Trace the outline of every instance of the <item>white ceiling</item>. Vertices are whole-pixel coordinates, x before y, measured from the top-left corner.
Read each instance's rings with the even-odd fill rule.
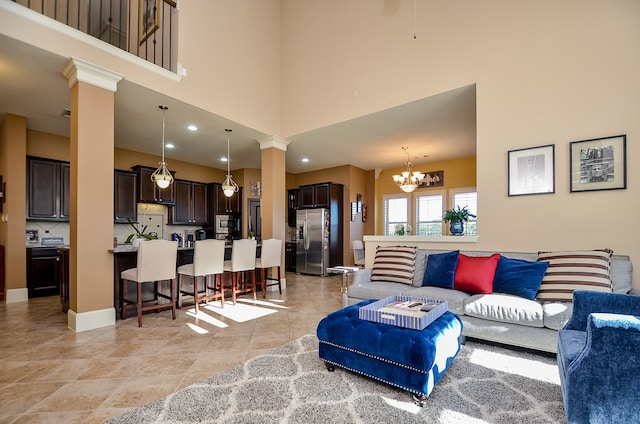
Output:
[[[475,86],[471,85],[358,118],[288,137],[289,144],[286,155],[286,172],[297,173],[348,164],[367,170],[403,167],[406,157],[400,147],[408,145],[412,163],[417,164],[474,156],[476,151],[476,101]],[[119,83],[115,98],[115,147],[160,155],[162,135],[162,113],[157,106],[164,105],[169,108],[165,113],[165,142],[175,144],[175,149],[165,151],[167,162],[174,159],[223,169],[227,166],[218,159],[226,154],[226,128],[231,128],[231,169],[261,168],[261,154],[257,140],[273,134],[265,134],[134,84],[124,80]],[[70,97],[67,79],[60,72],[67,59],[4,36],[0,36],[0,119],[7,113],[25,116],[30,129],[69,137],[69,119],[62,116],[64,109],[70,107]],[[199,126],[199,131],[192,132],[185,129],[189,123]],[[310,159],[308,163],[301,163],[302,156]]]

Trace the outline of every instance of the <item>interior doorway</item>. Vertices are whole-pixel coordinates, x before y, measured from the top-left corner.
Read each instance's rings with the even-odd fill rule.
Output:
[[[256,238],[257,240],[261,240],[261,220],[260,203],[260,199],[248,199],[249,216],[248,217],[248,230],[247,234],[249,235],[252,231],[255,232]]]

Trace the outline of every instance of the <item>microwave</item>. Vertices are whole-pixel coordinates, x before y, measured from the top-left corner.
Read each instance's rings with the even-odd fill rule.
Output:
[[[217,234],[225,234],[232,233],[236,231],[237,223],[237,219],[229,215],[217,215],[216,218],[216,225],[215,229]]]

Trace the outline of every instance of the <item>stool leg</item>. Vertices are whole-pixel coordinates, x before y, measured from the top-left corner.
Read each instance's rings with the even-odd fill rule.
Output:
[[[137,285],[137,303],[136,301],[138,320],[138,326],[141,327],[142,325],[142,283],[138,282]]]
[[[127,284],[126,280],[120,279],[121,285],[121,291],[120,289],[121,297],[121,319],[124,320],[126,319],[126,305],[125,300],[127,296],[126,289]]]
[[[281,268],[279,264],[277,267],[277,275],[278,281],[279,293],[282,294],[281,281]]]
[[[198,290],[198,276],[193,275],[194,301],[196,313],[196,315],[199,311],[199,307]],[[206,282],[205,280],[205,284],[206,286]]]
[[[266,296],[266,271],[265,267],[260,269],[261,273],[261,285],[262,295],[264,299]]]
[[[171,292],[172,311],[173,319],[174,321],[176,318],[176,279],[174,278],[170,280]]]

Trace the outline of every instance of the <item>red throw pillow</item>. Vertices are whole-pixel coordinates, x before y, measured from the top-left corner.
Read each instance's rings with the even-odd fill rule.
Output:
[[[454,289],[466,292],[472,294],[489,294],[493,292],[493,282],[497,266],[500,259],[500,254],[494,254],[488,257],[476,257],[459,254],[457,266],[454,281]]]

